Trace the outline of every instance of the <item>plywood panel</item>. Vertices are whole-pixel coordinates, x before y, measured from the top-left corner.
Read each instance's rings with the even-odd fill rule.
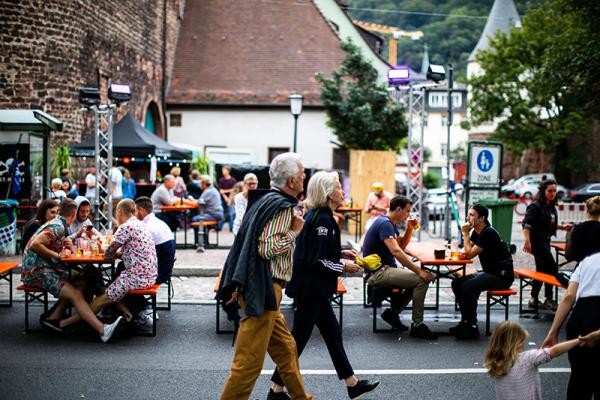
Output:
[[[392,151],[358,150],[350,150],[350,195],[353,201],[354,206],[360,207],[364,207],[367,197],[371,190],[371,186],[373,182],[382,182],[386,191],[394,195],[395,191],[395,173],[396,153]],[[368,216],[363,211],[363,229]]]

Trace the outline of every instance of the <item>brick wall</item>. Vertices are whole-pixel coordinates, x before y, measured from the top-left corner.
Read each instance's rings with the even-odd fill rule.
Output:
[[[186,0],[143,0],[135,1],[101,0],[92,1],[78,0],[0,0],[0,109],[43,109],[64,122],[65,131],[53,134],[52,143],[75,143],[92,134],[93,114],[79,111],[78,91],[81,86],[102,87],[105,96],[108,82],[129,82],[132,87],[132,101],[119,109],[117,120],[128,111],[143,123],[147,105],[153,100],[161,111],[157,125],[162,124],[163,80],[163,49],[166,49],[166,81],[170,79],[177,37]],[[164,25],[163,20],[165,3],[166,7],[166,47],[163,46]]]

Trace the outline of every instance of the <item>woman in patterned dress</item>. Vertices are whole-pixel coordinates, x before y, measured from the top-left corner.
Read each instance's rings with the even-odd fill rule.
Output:
[[[120,253],[124,264],[124,269],[107,288],[105,293],[97,297],[91,302],[90,306],[95,313],[110,304],[115,304],[124,314],[126,321],[131,320],[132,314],[122,301],[129,290],[146,288],[154,284],[157,276],[157,257],[153,239],[143,222],[138,220],[135,214],[135,202],[130,199],[124,199],[117,205],[116,214],[119,223],[119,227],[113,236],[113,240],[105,252],[105,258],[113,258]],[[78,315],[74,315],[60,322],[66,326],[79,321]]]

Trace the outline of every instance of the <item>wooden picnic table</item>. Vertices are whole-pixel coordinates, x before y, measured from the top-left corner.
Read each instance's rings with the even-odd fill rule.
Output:
[[[355,225],[355,241],[358,243],[362,234],[362,217],[363,209],[358,207],[350,207],[342,206],[344,207],[339,207],[334,211],[343,214],[350,221],[354,221]]]
[[[163,206],[160,207],[161,212],[169,212],[182,213],[184,216],[184,243],[182,248],[186,249],[189,248],[194,248],[194,245],[188,246],[187,233],[187,226],[191,225],[191,220],[190,211],[199,208],[196,206],[184,204],[177,204],[179,205]],[[174,231],[174,239],[177,247],[176,235]]]
[[[78,266],[83,265],[92,265],[97,267],[103,274],[104,283],[109,283],[114,279],[115,273],[115,258],[105,258],[103,253],[96,255],[81,255],[73,254],[66,256],[60,258],[61,262],[67,266],[69,270],[69,276],[72,269],[77,269]],[[105,265],[109,265],[109,267],[104,267]]]
[[[469,259],[453,259],[449,258],[437,259],[434,256],[434,250],[445,250],[445,244],[442,242],[413,242],[411,241],[405,249],[406,253],[419,261],[421,268],[435,274],[436,276],[436,301],[434,309],[439,309],[439,300],[440,278],[447,278],[452,279],[457,275],[464,275],[466,272],[466,266],[473,261]]]

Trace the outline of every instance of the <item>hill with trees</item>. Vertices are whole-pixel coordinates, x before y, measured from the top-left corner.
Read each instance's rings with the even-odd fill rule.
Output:
[[[424,32],[424,36],[422,40],[413,41],[409,38],[401,38],[398,42],[398,64],[407,65],[416,70],[420,70],[423,56],[424,43],[428,43],[430,62],[434,64],[446,64],[450,63],[454,64],[458,80],[463,80],[466,75],[466,68],[467,58],[479,40],[494,0],[348,0],[348,10],[353,19],[398,27],[404,30],[420,30]],[[543,0],[515,0],[518,12],[522,17],[530,7],[534,7],[544,2]],[[386,59],[387,51],[387,46],[382,53]],[[386,47],[388,42],[386,37]]]

